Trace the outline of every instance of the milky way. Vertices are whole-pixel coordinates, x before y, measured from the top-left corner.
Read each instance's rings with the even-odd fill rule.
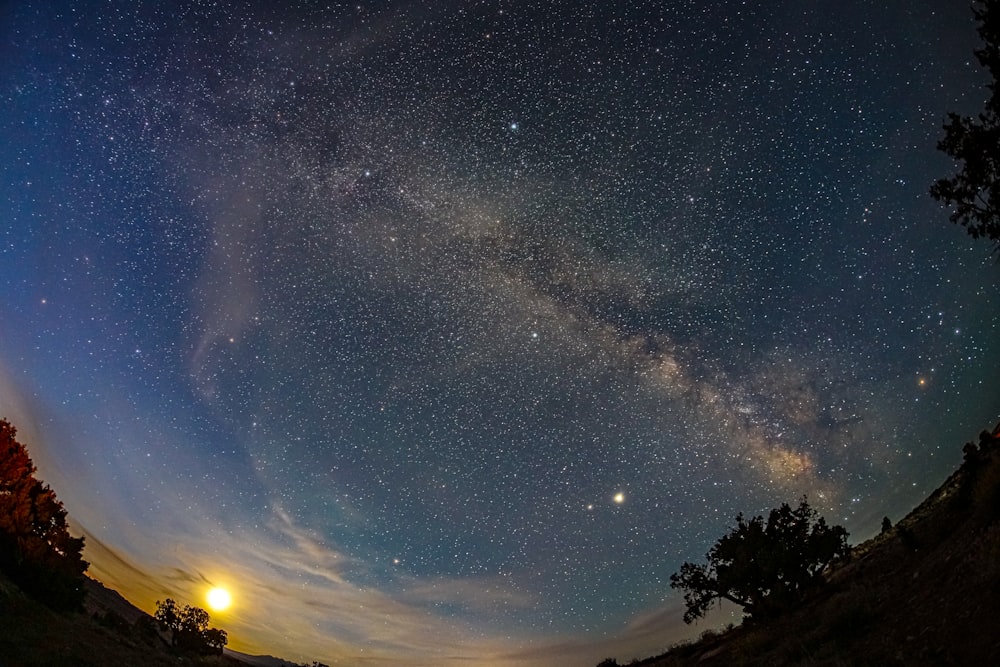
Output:
[[[668,577],[684,560],[698,560],[738,513],[754,514],[803,496],[858,540],[874,532],[885,514],[895,520],[937,485],[961,458],[961,443],[1000,418],[998,266],[925,193],[955,167],[934,149],[946,111],[976,112],[987,92],[974,60],[975,24],[960,2],[872,3],[595,3],[447,2],[423,4],[27,2],[0,10],[0,188],[0,415],[11,419],[88,542],[91,572],[149,611],[164,596],[197,603],[210,584],[229,587],[234,605],[216,619],[237,649],[340,664],[591,664],[612,653],[624,659],[656,652],[685,633]]]

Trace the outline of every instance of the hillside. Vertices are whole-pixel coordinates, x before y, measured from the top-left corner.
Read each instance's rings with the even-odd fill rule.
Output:
[[[89,578],[84,581],[87,592],[84,614],[58,614],[26,596],[0,574],[0,667],[103,667],[113,665],[140,665],[152,667],[182,666],[197,667],[296,667],[295,663],[268,656],[253,656],[226,649],[223,656],[195,657],[173,655],[167,649],[167,644],[154,629],[153,618],[130,603],[118,593]]]
[[[117,593],[90,579],[86,580],[87,596],[84,613],[57,613],[26,596],[7,579],[0,576],[0,665],[7,667],[101,667],[112,665],[141,665],[149,667],[192,666],[247,667],[245,663],[228,656],[197,658],[180,658],[169,653],[165,643],[156,632],[149,616],[129,603]]]
[[[720,634],[708,631],[700,641],[679,645],[663,655],[632,663],[648,667],[698,667],[799,665],[814,667],[1000,664],[1000,633],[996,632],[1000,611],[1000,425],[965,447],[965,462],[935,492],[890,530],[852,549],[852,558],[830,574],[828,586],[793,613],[766,623],[749,623]],[[293,664],[265,656],[245,656],[228,651],[222,656],[184,659],[170,653],[149,617],[117,593],[88,578],[85,614],[58,614],[22,594],[10,581],[0,576],[0,666],[5,667],[140,665],[163,667],[179,665],[241,667]]]
[[[799,665],[813,667],[945,665],[1000,665],[1000,425],[991,433],[982,433],[978,444],[966,444],[964,464],[935,492],[890,530],[854,548],[850,560],[830,574],[829,585],[800,608],[779,619],[759,624],[747,623],[723,633],[706,632],[700,641],[681,645],[660,656],[632,663],[646,667],[676,667],[693,664],[702,667]]]

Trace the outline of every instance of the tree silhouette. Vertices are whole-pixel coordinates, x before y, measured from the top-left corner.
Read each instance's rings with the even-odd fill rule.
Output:
[[[0,569],[26,593],[56,610],[74,610],[80,608],[84,599],[83,574],[89,564],[82,559],[83,538],[74,538],[68,532],[65,509],[50,487],[34,477],[36,470],[24,446],[16,438],[16,428],[5,419],[0,419]]]
[[[228,640],[227,633],[223,630],[209,627],[210,615],[203,609],[187,605],[181,607],[173,600],[169,598],[156,602],[157,607],[154,617],[162,629],[171,631],[171,644],[178,652],[204,654],[221,654]]]
[[[829,565],[848,554],[847,531],[839,526],[830,527],[803,498],[798,508],[793,509],[786,504],[771,511],[766,523],[761,515],[746,521],[741,513],[736,517],[737,525],[711,548],[707,555],[708,564],[700,565],[685,562],[678,573],[671,575],[671,587],[683,590],[686,607],[684,622],[690,623],[704,615],[715,600],[728,600],[741,606],[749,617],[757,618],[776,615],[801,600],[805,594],[823,583],[823,574]]]
[[[218,628],[207,628],[202,633],[202,637],[209,653],[222,654],[223,648],[228,642],[228,635],[226,631]]]
[[[997,0],[980,0],[973,3],[972,10],[979,23],[978,32],[984,44],[973,52],[980,64],[988,70],[993,80],[988,86],[991,93],[982,112],[974,119],[950,113],[944,126],[945,136],[938,144],[939,149],[963,164],[960,172],[952,178],[938,180],[931,186],[930,193],[937,200],[954,207],[948,219],[962,225],[973,238],[988,237],[994,244],[994,252],[1000,249],[1000,82],[1000,8]]]

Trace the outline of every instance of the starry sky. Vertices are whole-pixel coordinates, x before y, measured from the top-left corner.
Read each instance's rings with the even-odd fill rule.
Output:
[[[90,572],[148,611],[165,596],[200,605],[210,584],[229,588],[235,604],[212,618],[238,650],[346,665],[592,665],[604,657],[644,657],[711,626],[686,627],[668,577],[686,560],[699,561],[739,513],[756,514],[803,496],[858,541],[905,514],[958,465],[962,444],[1000,419],[1000,271],[986,243],[970,239],[926,193],[931,182],[956,170],[935,148],[946,112],[975,113],[986,99],[985,78],[971,54],[978,41],[969,8],[951,0],[531,2],[155,2],[24,1],[0,6],[0,407],[86,538]]]

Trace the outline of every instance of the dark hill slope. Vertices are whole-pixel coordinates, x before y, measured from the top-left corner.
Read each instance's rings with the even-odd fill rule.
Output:
[[[0,576],[0,667],[96,667],[141,665],[145,667],[248,667],[245,663],[228,656],[218,656],[191,658],[172,655],[156,630],[152,618],[129,603],[117,593],[90,579],[86,579],[87,596],[85,602],[86,613],[57,613],[26,596],[7,579]]]
[[[983,432],[979,444],[966,444],[964,463],[938,490],[890,530],[852,549],[852,559],[830,575],[830,585],[800,608],[777,620],[759,624],[747,623],[728,632],[677,647],[666,654],[636,663],[648,667],[691,665],[706,667],[799,665],[813,667],[946,665],[1000,665],[1000,424],[992,434]]]

